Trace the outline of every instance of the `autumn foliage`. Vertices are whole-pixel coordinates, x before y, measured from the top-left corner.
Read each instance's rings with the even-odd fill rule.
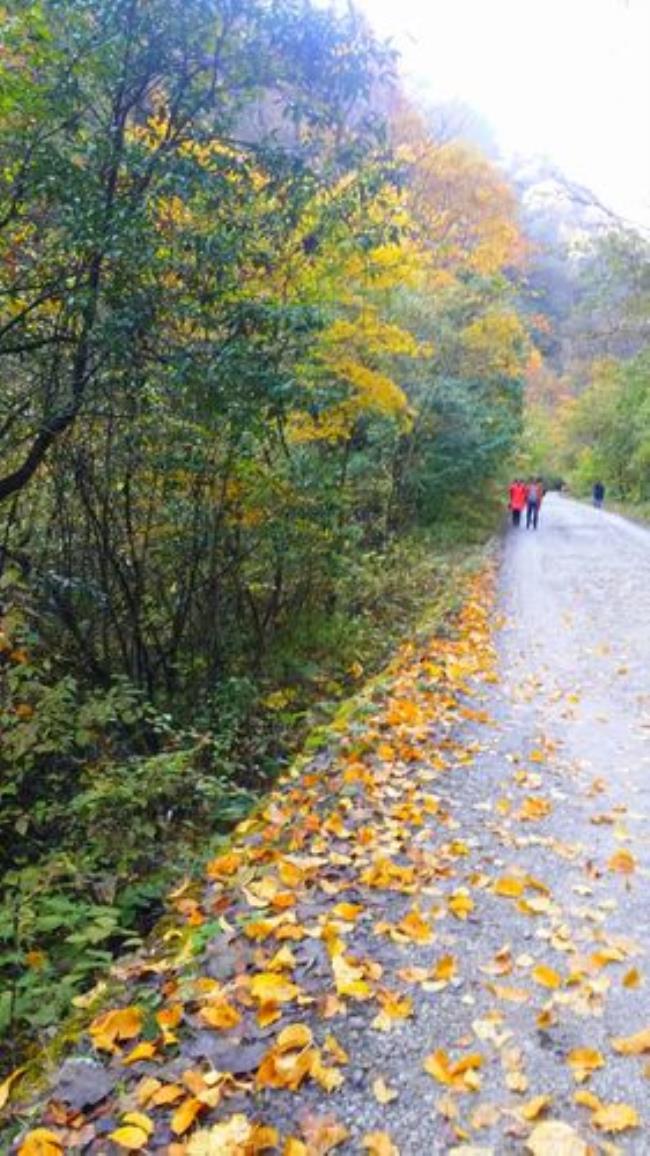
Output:
[[[2,549],[0,862],[11,897],[0,923],[0,1024],[17,1035],[47,1028],[130,934],[148,924],[162,884],[152,881],[206,829],[221,830],[245,812],[307,723],[313,701],[341,697],[385,651],[401,621],[417,611],[425,532],[468,512],[467,488],[486,492],[519,433],[523,376],[532,348],[518,308],[518,283],[525,255],[513,194],[492,162],[461,144],[434,140],[421,116],[401,99],[392,55],[354,10],[337,15],[302,0],[171,0],[20,4],[9,0],[0,9],[0,358],[4,371],[0,416]]]

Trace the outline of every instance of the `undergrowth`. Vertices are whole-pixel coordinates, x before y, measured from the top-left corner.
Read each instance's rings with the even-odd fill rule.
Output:
[[[462,599],[463,577],[479,565],[498,518],[494,506],[474,515],[463,509],[425,534],[402,539],[386,552],[360,556],[344,575],[335,607],[295,619],[280,636],[262,676],[227,678],[212,702],[200,705],[192,728],[178,726],[169,715],[159,714],[123,679],[104,689],[84,687],[70,673],[62,675],[41,648],[37,619],[17,575],[5,574],[3,633],[0,638],[2,694],[0,718],[3,733],[0,838],[3,892],[0,914],[0,1018],[2,1068],[10,1069],[51,1040],[73,1004],[119,954],[138,945],[164,911],[164,897],[172,882],[193,871],[218,840],[253,807],[257,799],[302,746],[307,754],[328,742],[327,725],[345,700],[384,664],[397,642],[423,625],[430,631],[457,609]]]

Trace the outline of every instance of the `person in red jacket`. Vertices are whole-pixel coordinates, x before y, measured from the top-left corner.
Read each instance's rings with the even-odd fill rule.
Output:
[[[539,514],[544,494],[544,490],[541,478],[537,478],[530,481],[527,487],[526,502],[526,528],[529,529],[531,524],[536,531],[538,526]]]
[[[515,479],[510,486],[509,491],[509,509],[511,510],[513,526],[519,526],[521,521],[521,514],[526,506],[527,492],[527,488],[521,479]]]

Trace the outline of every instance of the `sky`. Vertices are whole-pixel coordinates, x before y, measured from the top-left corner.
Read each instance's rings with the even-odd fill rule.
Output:
[[[390,37],[400,51],[408,88],[428,103],[456,100],[466,103],[489,122],[504,158],[516,153],[546,155],[572,179],[589,187],[604,203],[629,220],[650,227],[650,0],[357,0],[379,35]]]

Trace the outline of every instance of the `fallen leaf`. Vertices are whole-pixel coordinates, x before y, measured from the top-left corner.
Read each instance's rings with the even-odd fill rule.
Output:
[[[24,1066],[13,1070],[0,1086],[0,1110],[4,1108],[8,1101],[13,1084],[19,1079],[21,1075],[25,1072],[26,1068]]]
[[[596,1111],[602,1107],[602,1103],[598,1097],[592,1092],[586,1089],[579,1089],[574,1094],[574,1101],[579,1105],[589,1107],[592,1111]]]
[[[244,1151],[248,1152],[253,1129],[252,1125],[243,1114],[236,1114],[227,1120],[208,1129],[201,1129],[194,1133],[188,1142],[186,1151],[188,1156],[240,1156]]]
[[[270,1003],[281,1003],[293,1001],[300,993],[300,988],[283,976],[275,973],[267,972],[255,975],[252,979],[250,985],[250,992],[253,998],[262,1005]]]
[[[149,1138],[149,1133],[140,1127],[133,1125],[124,1125],[113,1131],[109,1134],[108,1138],[118,1145],[131,1151],[140,1151],[146,1146]]]
[[[46,1128],[38,1128],[29,1132],[24,1138],[18,1151],[18,1156],[60,1156],[63,1152],[63,1143],[57,1134]]]
[[[540,985],[554,990],[562,987],[562,977],[557,971],[546,965],[540,964],[533,968],[532,973],[532,978]]]
[[[613,1103],[611,1104],[604,1104],[596,1110],[592,1117],[591,1123],[602,1132],[613,1133],[639,1127],[641,1122],[637,1112],[632,1106],[624,1103]]]
[[[456,918],[464,922],[470,913],[474,910],[474,902],[465,890],[458,890],[449,898],[448,903],[449,908]]]
[[[307,1144],[309,1156],[322,1156],[339,1146],[347,1139],[349,1134],[348,1129],[333,1117],[318,1117],[310,1116],[302,1120],[301,1128]]]
[[[373,1081],[372,1090],[375,1098],[379,1104],[384,1105],[393,1102],[398,1096],[398,1092],[388,1086],[382,1077],[378,1077]]]
[[[535,1156],[588,1156],[588,1146],[571,1126],[563,1122],[554,1120],[548,1120],[536,1126],[526,1142],[526,1148]]]
[[[132,1006],[121,1009],[117,1009],[104,1012],[93,1020],[89,1029],[89,1033],[96,1047],[102,1050],[113,1052],[118,1051],[117,1042],[133,1038],[139,1034],[142,1026],[142,1012],[138,1007]]]
[[[529,1101],[518,1108],[518,1112],[526,1121],[534,1121],[544,1111],[550,1106],[552,1099],[551,1095],[541,1094],[534,1097]]]
[[[493,890],[496,895],[509,898],[517,898],[521,896],[525,889],[525,882],[520,878],[502,877],[497,879],[494,885]]]
[[[576,1081],[580,1083],[587,1079],[594,1071],[604,1067],[604,1060],[600,1052],[594,1049],[584,1048],[578,1048],[572,1050],[567,1057],[567,1062],[571,1068]]]
[[[204,1106],[198,1098],[194,1097],[190,1097],[183,1102],[175,1111],[172,1117],[170,1126],[175,1135],[182,1135],[189,1130],[199,1113],[203,1110]]]
[[[615,1050],[621,1054],[626,1055],[640,1055],[650,1051],[650,1027],[642,1030],[629,1037],[620,1037],[612,1040],[612,1045]]]
[[[624,848],[613,854],[606,864],[610,871],[625,874],[631,874],[635,871],[636,865],[636,860],[633,854]]]
[[[241,1016],[237,1009],[226,1001],[222,1001],[215,1004],[210,1004],[201,1008],[199,1015],[203,1023],[212,1028],[223,1030],[228,1030],[237,1025],[241,1021]]]
[[[129,1054],[122,1059],[122,1064],[127,1066],[140,1061],[150,1059],[155,1056],[156,1050],[156,1046],[150,1042],[143,1042],[135,1046]]]
[[[395,1146],[386,1132],[373,1132],[364,1134],[361,1142],[362,1148],[366,1149],[371,1156],[399,1156],[399,1149]]]

